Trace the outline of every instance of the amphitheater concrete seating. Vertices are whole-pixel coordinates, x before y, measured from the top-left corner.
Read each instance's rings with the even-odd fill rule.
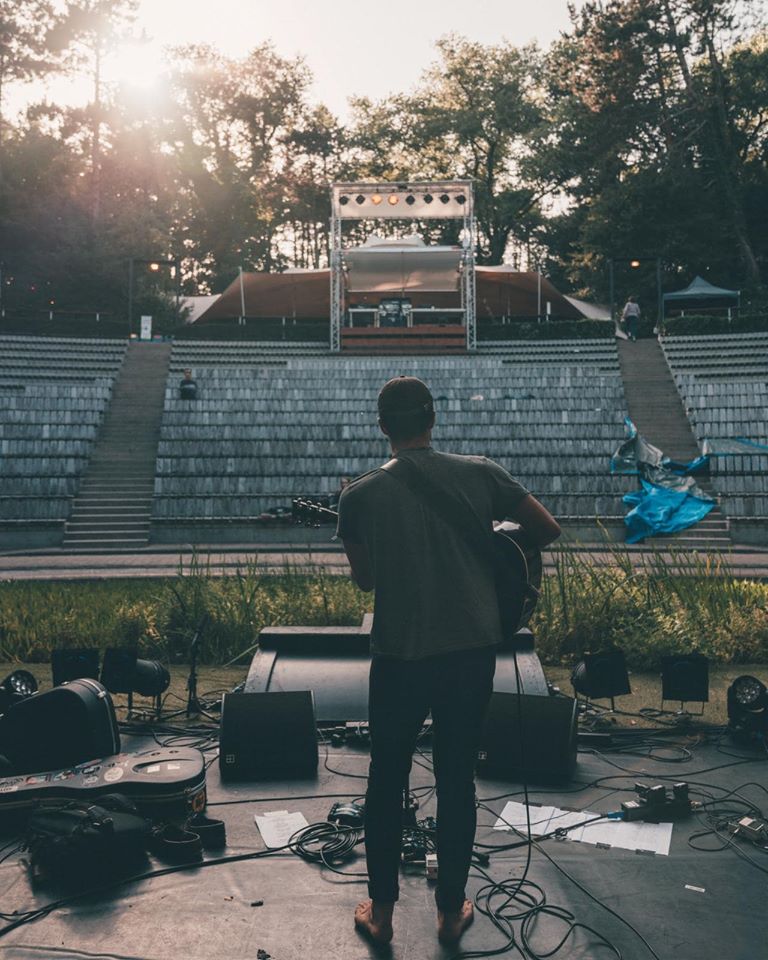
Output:
[[[508,343],[503,350],[480,351],[477,356],[383,357],[331,356],[325,348],[303,355],[295,343],[281,357],[274,343],[263,349],[257,344],[176,343],[172,352],[158,452],[153,519],[164,524],[214,518],[246,521],[273,507],[289,507],[293,495],[327,495],[338,491],[342,478],[357,476],[386,460],[389,447],[376,426],[376,398],[382,382],[401,373],[420,376],[430,383],[439,417],[434,435],[435,448],[488,456],[502,463],[561,517],[623,517],[622,493],[635,487],[634,480],[608,474],[609,458],[622,438],[626,409],[614,341],[574,341],[557,343]],[[199,388],[196,401],[181,400],[177,394],[181,369],[190,367]]]
[[[731,335],[663,338],[662,346],[694,432],[703,450],[719,442],[743,438],[759,444],[768,444],[768,332]],[[755,446],[754,450],[730,456],[713,456],[709,462],[712,481],[724,511],[738,528],[735,537],[758,543],[768,529],[768,451]]]
[[[26,529],[24,545],[35,543],[34,528],[39,527],[39,545],[59,541],[61,524],[68,517],[71,501],[88,461],[126,349],[126,341],[2,336],[0,340],[0,536],[5,545],[13,545],[22,526]]]

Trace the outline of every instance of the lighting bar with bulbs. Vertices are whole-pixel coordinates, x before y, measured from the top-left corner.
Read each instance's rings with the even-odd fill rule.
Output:
[[[408,183],[346,183],[334,184],[332,188],[332,203],[334,216],[340,219],[463,219],[472,216],[473,194],[471,181],[431,181]]]

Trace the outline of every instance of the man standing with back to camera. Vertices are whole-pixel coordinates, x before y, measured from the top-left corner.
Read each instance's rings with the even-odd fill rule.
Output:
[[[445,491],[472,526],[491,535],[493,520],[511,519],[519,523],[540,548],[558,538],[561,529],[550,513],[501,467],[487,458],[436,452],[430,444],[435,417],[432,394],[420,379],[402,376],[386,382],[378,397],[379,426],[390,442],[396,469],[412,471],[414,480],[406,483],[388,469],[376,469],[351,482],[340,498],[338,527],[356,584],[364,591],[375,591],[369,695],[371,754],[365,812],[365,841],[370,897],[355,909],[355,926],[377,944],[391,941],[394,904],[397,900],[402,826],[402,802],[416,740],[430,710],[433,722],[433,752],[437,793],[438,937],[444,945],[455,944],[473,918],[473,907],[465,892],[476,826],[474,769],[482,724],[493,687],[496,650],[502,639],[492,558],[470,548],[462,534],[416,488],[420,480]]]

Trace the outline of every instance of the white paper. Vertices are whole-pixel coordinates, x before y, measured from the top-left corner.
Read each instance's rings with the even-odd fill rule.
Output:
[[[652,853],[665,856],[669,854],[673,823],[647,823],[635,821],[607,820],[597,821],[580,827],[575,825],[600,815],[596,812],[586,811],[571,812],[548,806],[539,807],[530,805],[531,830],[532,836],[541,836],[561,827],[574,827],[565,835],[568,840]],[[511,825],[523,833],[527,832],[526,808],[523,803],[509,801],[494,826],[495,830],[509,830]]]
[[[266,846],[271,849],[285,846],[293,834],[307,826],[308,822],[301,812],[295,812],[291,813],[286,810],[265,812],[261,815],[255,815],[254,819]]]

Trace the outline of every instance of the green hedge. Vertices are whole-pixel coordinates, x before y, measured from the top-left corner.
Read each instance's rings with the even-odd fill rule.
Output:
[[[666,318],[663,323],[662,330],[665,335],[672,336],[703,335],[718,335],[768,331],[768,313],[764,314],[745,316],[729,321],[726,317],[706,315],[688,315],[677,317]]]

